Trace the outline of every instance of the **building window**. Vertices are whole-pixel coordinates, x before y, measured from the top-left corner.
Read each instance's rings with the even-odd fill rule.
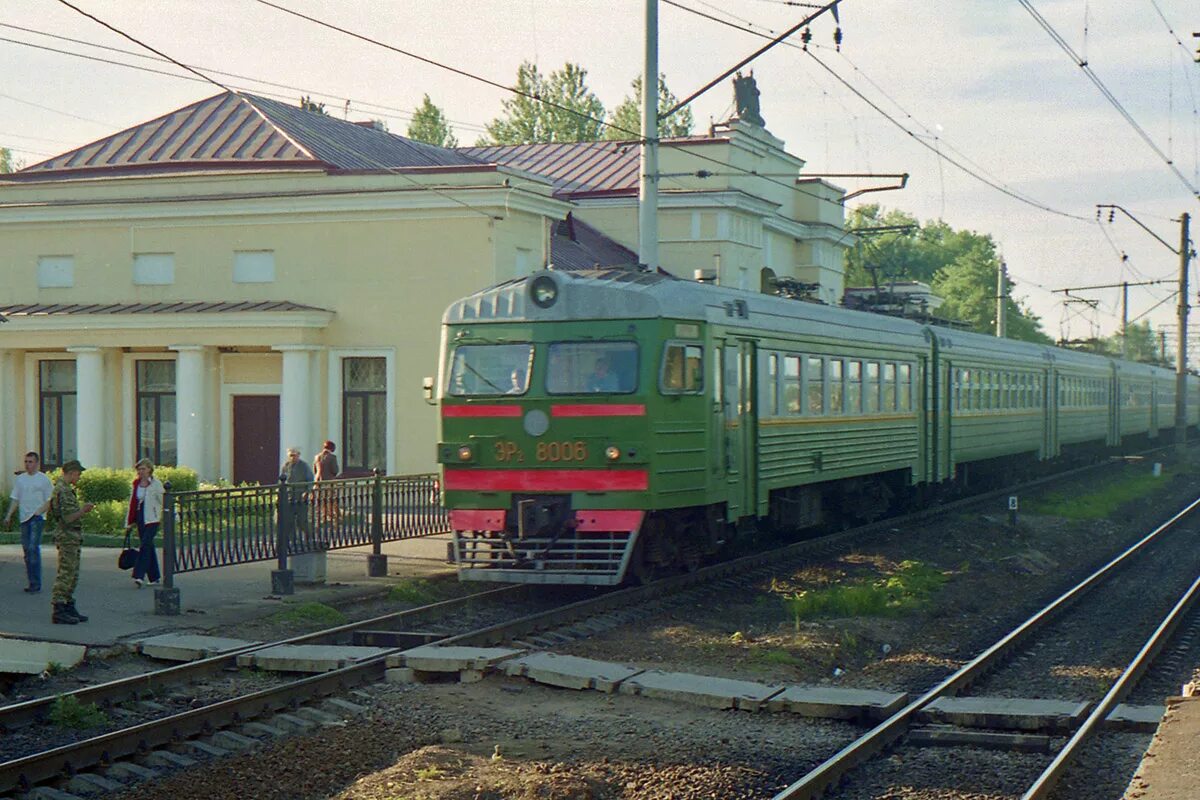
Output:
[[[269,249],[262,251],[234,251],[233,283],[273,283],[276,279],[275,253]]]
[[[343,359],[342,436],[344,447],[343,468],[347,471],[365,472],[373,468],[386,469],[387,435],[387,390],[386,359],[381,357],[355,357]]]
[[[174,255],[170,253],[141,253],[134,254],[133,269],[133,284],[138,285],[172,285],[175,281],[175,270]]]
[[[68,360],[39,361],[39,382],[40,410],[39,414],[40,446],[43,464],[48,469],[59,467],[66,461],[77,458],[76,413],[76,366],[74,361]]]
[[[136,448],[138,458],[147,457],[157,464],[174,466],[177,462],[176,405],[175,388],[175,362],[168,360],[141,360],[136,362],[137,417]]]
[[[37,274],[38,288],[69,288],[74,286],[74,256],[40,256],[38,260],[38,269]]]

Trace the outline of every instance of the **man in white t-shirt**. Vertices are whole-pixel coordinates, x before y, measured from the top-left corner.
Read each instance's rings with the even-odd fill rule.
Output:
[[[40,471],[40,458],[37,452],[25,453],[24,462],[25,471],[16,475],[9,508],[4,521],[6,528],[15,513],[19,513],[21,536],[28,581],[25,593],[38,593],[41,589],[41,541],[46,513],[53,490],[53,486],[48,476]]]

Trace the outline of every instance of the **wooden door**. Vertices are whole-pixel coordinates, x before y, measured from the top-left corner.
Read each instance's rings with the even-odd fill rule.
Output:
[[[233,395],[233,478],[234,483],[255,482],[263,484],[277,484],[281,465],[280,448],[280,400],[278,395]]]

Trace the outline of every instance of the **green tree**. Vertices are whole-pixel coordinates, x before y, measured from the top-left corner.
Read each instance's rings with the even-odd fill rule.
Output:
[[[623,140],[640,138],[642,77],[640,75],[631,82],[632,91],[609,115],[610,126],[605,129],[604,138],[611,140]],[[691,135],[694,121],[690,106],[683,108],[670,117],[663,118],[663,115],[677,103],[679,99],[667,88],[665,74],[660,73],[659,80],[658,112],[659,116],[658,133],[659,137],[677,137]]]
[[[1147,363],[1161,363],[1163,359],[1160,340],[1147,320],[1140,323],[1135,322],[1128,325],[1126,338],[1127,346],[1125,357],[1129,360]],[[1116,357],[1121,357],[1123,350],[1121,333],[1119,331],[1104,339],[1101,343],[1105,352]]]
[[[0,174],[15,172],[22,168],[24,164],[13,157],[12,152],[9,148],[0,147]]]
[[[433,104],[429,95],[425,93],[421,105],[415,110],[411,121],[407,129],[407,138],[441,147],[450,148],[457,147],[458,143],[451,127],[443,111],[437,106]]]
[[[480,139],[479,145],[590,141],[600,139],[606,109],[598,97],[586,87],[587,72],[583,67],[569,62],[561,69],[544,76],[532,62],[523,62],[519,68],[515,88],[521,93],[502,102],[504,113],[486,125],[486,137]]]
[[[920,281],[928,284],[945,302],[938,310],[938,316],[961,320],[977,332],[991,334],[995,330],[996,286],[1000,260],[992,236],[968,230],[956,230],[940,219],[922,224],[913,215],[897,210],[886,211],[876,203],[855,208],[847,221],[847,229],[862,231],[859,245],[846,253],[846,284],[852,286],[882,285],[890,281]],[[1041,322],[1022,301],[1012,299],[1012,280],[1007,282],[1006,333],[1009,338],[1045,343],[1052,341],[1041,329]],[[880,227],[888,230],[871,232]]]
[[[325,104],[313,101],[310,96],[306,95],[301,97],[299,105],[301,109],[329,116],[329,112],[325,108]]]

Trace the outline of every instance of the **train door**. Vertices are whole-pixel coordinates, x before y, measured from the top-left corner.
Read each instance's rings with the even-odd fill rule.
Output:
[[[1042,382],[1043,386],[1042,399],[1044,414],[1044,450],[1047,459],[1059,456],[1058,439],[1058,406],[1057,399],[1058,395],[1057,384],[1058,378],[1056,370],[1045,370],[1042,374]]]
[[[756,427],[755,342],[746,340],[726,340],[723,349],[723,398],[724,464],[727,487],[728,518],[732,521],[757,513]]]

